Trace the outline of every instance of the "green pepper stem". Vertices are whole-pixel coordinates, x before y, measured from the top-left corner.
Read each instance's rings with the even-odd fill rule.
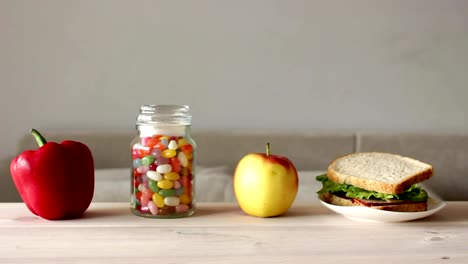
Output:
[[[270,145],[269,141],[266,145],[266,156],[269,157],[270,155]]]
[[[36,129],[33,129],[35,128],[31,129],[30,133],[35,137],[37,144],[38,142],[39,147],[41,147],[48,142],[46,140]]]

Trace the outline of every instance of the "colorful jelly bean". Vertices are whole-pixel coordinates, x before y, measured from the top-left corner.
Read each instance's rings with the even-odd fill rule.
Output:
[[[157,215],[159,210],[158,208],[153,201],[149,201],[148,204],[149,211],[150,211],[152,215]],[[177,207],[176,210],[177,212]]]
[[[164,197],[162,196],[158,193],[154,193],[152,197],[152,201],[154,202],[156,206],[160,208],[164,207],[165,203],[164,202]]]
[[[135,193],[135,197],[138,202],[142,201],[141,200],[142,194],[142,192],[137,191],[139,192]]]
[[[149,166],[151,163],[152,165],[155,160],[155,159],[152,155],[148,155],[146,156],[141,159],[141,164],[145,166]]]
[[[153,148],[158,142],[159,144],[159,139],[155,138],[151,138],[147,140],[145,145],[149,147],[149,148]]]
[[[179,179],[180,177],[180,175],[178,173],[174,172],[171,172],[164,174],[164,179],[172,181],[175,181]]]
[[[170,159],[169,163],[170,163],[172,167],[172,171],[178,173],[180,172],[181,168],[180,162],[178,158],[176,157],[174,157]]]
[[[159,180],[157,184],[159,188],[164,189],[171,189],[173,186],[173,182],[168,180],[161,180],[160,182]]]
[[[141,214],[146,214],[150,213],[149,210],[148,206],[141,206],[137,207],[137,208]]]
[[[161,181],[163,178],[163,176],[159,173],[156,171],[148,171],[146,174],[147,177],[155,181]]]
[[[165,150],[163,150],[161,154],[163,157],[168,158],[168,159],[176,156],[177,152],[175,150],[167,149]]]
[[[161,157],[156,158],[155,162],[153,163],[156,165],[160,165],[169,164],[169,159],[166,158],[161,156]]]
[[[173,197],[165,197],[164,199],[164,203],[168,206],[175,206],[179,205],[180,201],[179,197],[171,196]]]
[[[175,191],[174,189],[163,189],[158,192],[161,196],[165,197],[169,197],[174,196],[176,192]]]
[[[163,144],[166,148],[168,145],[168,138],[166,137],[162,137],[160,140],[161,144]]]
[[[162,143],[160,142],[154,146],[155,149],[159,149],[161,151],[166,149],[166,146]]]
[[[141,166],[142,164],[141,159],[139,158],[137,158],[132,161],[133,168],[137,168]]]
[[[180,203],[187,204],[189,204],[191,202],[191,198],[186,194],[185,193],[179,196]]]
[[[189,210],[189,206],[186,204],[181,204],[177,205],[175,209],[176,209],[176,213],[184,213],[188,211]]]
[[[153,197],[153,192],[151,190],[147,189],[146,188],[143,192],[142,190],[142,197],[149,198],[147,199],[151,199],[152,195]]]
[[[181,186],[181,187],[175,190],[175,195],[180,196],[183,194],[184,194],[185,190],[185,188]],[[177,182],[174,182],[174,186],[175,184]],[[180,182],[179,183],[180,185]]]
[[[141,177],[142,184],[143,182],[146,186],[149,180],[149,178],[145,175],[147,174],[143,174]]]
[[[141,182],[138,186],[138,190],[141,192],[145,191],[146,190],[146,186],[142,183]]]
[[[140,177],[137,177],[136,180],[138,183],[139,184],[143,183],[143,179],[140,175]]]
[[[173,188],[177,190],[181,188],[182,186],[181,182],[177,180],[178,181],[174,181],[174,183]]]
[[[133,173],[134,177],[137,177],[142,175],[142,173],[139,173],[137,169],[135,169],[137,168],[133,169]]]
[[[186,167],[188,166],[188,160],[185,153],[183,152],[179,152],[178,156],[176,157],[179,159],[181,166]]]
[[[189,144],[187,144],[181,147],[181,151],[185,153],[185,154],[190,153],[193,151],[193,146]]]
[[[150,200],[151,199],[145,196],[141,196],[141,200],[140,201],[141,207],[147,207],[148,203]]]
[[[178,149],[178,145],[176,141],[175,140],[171,140],[168,145],[168,149],[171,150],[176,150]]]
[[[150,179],[148,183],[148,186],[151,191],[155,192],[159,192],[160,190],[160,189],[157,185],[157,181]]]
[[[148,148],[140,148],[138,149],[137,150],[138,154],[140,158],[141,158],[149,154],[150,154],[150,149]]]
[[[163,165],[158,165],[156,169],[157,172],[160,173],[167,173],[172,171],[172,166],[169,164],[165,164]]]
[[[182,146],[189,144],[189,142],[184,138],[179,138],[177,142],[179,147],[182,148]]]
[[[142,174],[147,172],[148,170],[149,172],[149,166],[141,166],[137,168],[137,172],[142,173]]]
[[[137,149],[133,149],[132,152],[132,159],[136,159],[140,157]]]
[[[161,151],[160,149],[156,149],[156,148],[152,150],[151,155],[156,158],[162,157],[161,156]]]

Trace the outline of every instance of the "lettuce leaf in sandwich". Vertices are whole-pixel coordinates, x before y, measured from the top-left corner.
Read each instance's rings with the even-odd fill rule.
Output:
[[[339,194],[343,194],[347,197],[351,198],[366,199],[391,200],[392,199],[400,200],[419,201],[426,201],[428,197],[427,193],[418,184],[414,184],[409,188],[403,192],[399,194],[388,194],[371,191],[356,187],[352,185],[335,183],[328,178],[326,174],[316,176],[316,180],[322,182],[323,186],[317,193],[319,194],[330,193]]]

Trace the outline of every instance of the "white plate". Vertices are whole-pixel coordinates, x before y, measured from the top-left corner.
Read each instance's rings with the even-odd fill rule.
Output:
[[[417,212],[396,212],[380,210],[367,207],[357,206],[341,206],[330,204],[319,199],[322,204],[333,211],[342,215],[352,220],[358,221],[375,222],[398,222],[409,221],[427,217],[441,210],[446,204],[443,200],[439,198],[436,194],[424,187],[428,194],[429,195],[427,211]]]

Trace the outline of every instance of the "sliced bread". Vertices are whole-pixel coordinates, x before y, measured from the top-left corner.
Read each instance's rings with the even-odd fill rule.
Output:
[[[398,194],[409,188],[412,184],[420,182],[430,178],[433,174],[433,169],[431,165],[422,162],[414,159],[394,154],[374,152],[357,152],[336,159],[329,165],[327,173],[329,179],[336,183],[347,184],[371,191],[390,194]]]
[[[382,210],[388,211],[405,212],[412,212],[427,211],[427,201],[413,202],[406,201],[398,204],[390,203],[386,204],[384,201],[380,204],[374,204],[370,205],[362,201],[365,200],[358,199],[346,198],[342,197],[329,193],[325,193],[320,196],[320,199],[328,203],[341,206],[360,206],[372,208]]]

